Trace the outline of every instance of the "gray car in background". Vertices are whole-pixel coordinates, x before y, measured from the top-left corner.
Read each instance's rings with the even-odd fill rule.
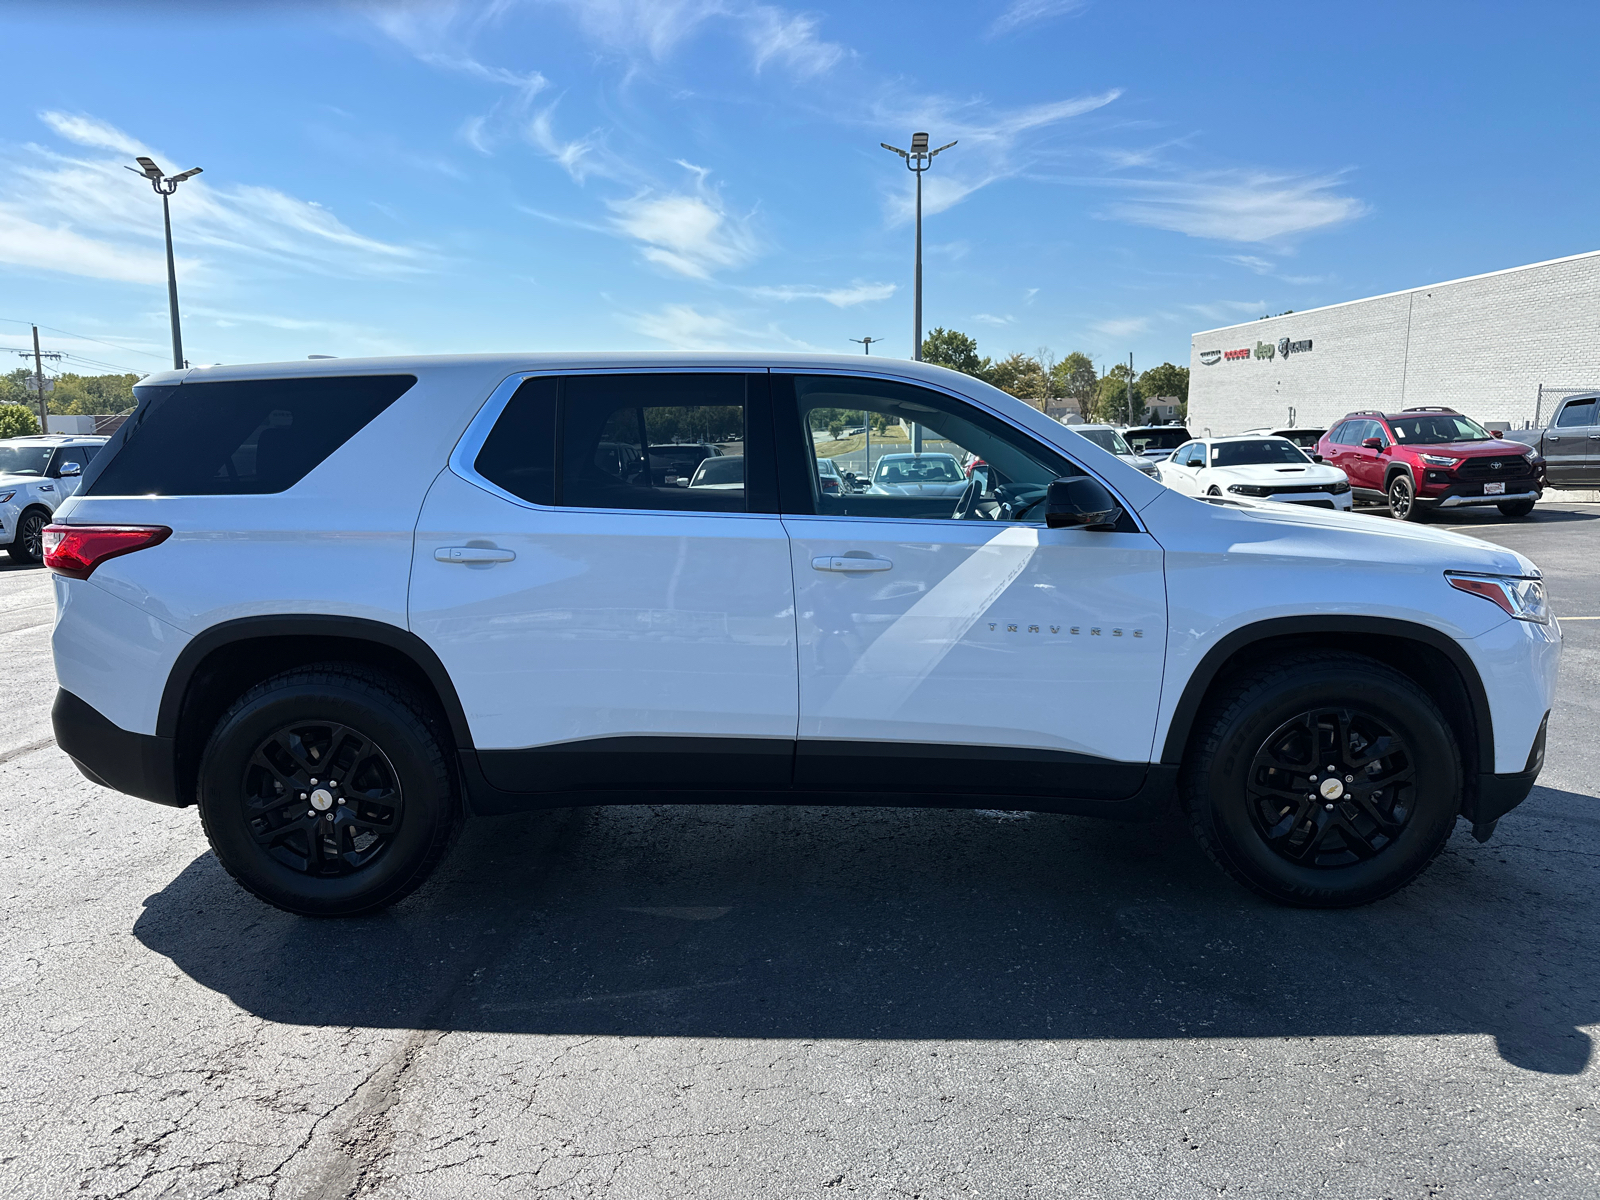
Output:
[[[1159,468],[1156,460],[1135,454],[1118,429],[1108,425],[1099,424],[1069,425],[1072,430],[1154,479],[1159,479]]]

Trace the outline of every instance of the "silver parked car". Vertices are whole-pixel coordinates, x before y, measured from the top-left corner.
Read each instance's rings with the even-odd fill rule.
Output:
[[[1135,454],[1119,431],[1112,426],[1099,424],[1070,425],[1072,430],[1102,448],[1116,455],[1126,463],[1153,478],[1159,479],[1158,461]]]

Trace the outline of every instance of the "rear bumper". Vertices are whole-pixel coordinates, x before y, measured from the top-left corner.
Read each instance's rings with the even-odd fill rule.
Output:
[[[52,723],[57,744],[65,751],[84,776],[99,785],[160,804],[181,807],[194,803],[192,798],[178,798],[175,775],[175,746],[172,738],[134,733],[121,729],[92,706],[67,690],[59,688],[52,710]]]

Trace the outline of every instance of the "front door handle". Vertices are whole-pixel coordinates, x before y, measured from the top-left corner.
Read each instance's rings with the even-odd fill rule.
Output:
[[[873,557],[829,556],[820,556],[813,559],[812,564],[814,570],[840,572],[863,572],[886,571],[892,568],[892,561],[886,559]]]
[[[515,559],[515,553],[510,550],[491,547],[469,546],[450,546],[436,548],[433,555],[437,561],[448,563],[460,563],[464,564],[509,562]]]

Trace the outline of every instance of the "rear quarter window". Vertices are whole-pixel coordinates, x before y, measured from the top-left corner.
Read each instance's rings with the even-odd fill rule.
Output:
[[[274,494],[292,487],[415,384],[414,375],[294,378],[189,383],[145,391],[138,408],[88,469],[81,494],[107,496]]]

